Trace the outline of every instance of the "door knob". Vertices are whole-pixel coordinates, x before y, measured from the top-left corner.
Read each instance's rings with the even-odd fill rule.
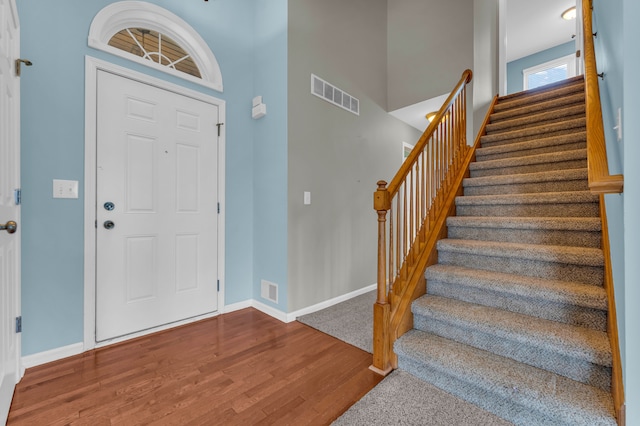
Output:
[[[105,229],[110,230],[114,228],[115,226],[114,222],[109,220],[108,220],[104,222],[103,225]]]
[[[17,228],[17,223],[14,221],[9,221],[5,224],[4,225],[0,224],[0,230],[5,230],[9,233],[12,234],[16,232]]]

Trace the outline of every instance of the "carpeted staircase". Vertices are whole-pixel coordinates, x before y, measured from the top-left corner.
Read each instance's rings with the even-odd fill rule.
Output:
[[[398,340],[394,346],[400,368],[450,393],[469,401],[514,423],[524,425],[616,425],[610,391],[612,354],[607,333],[607,299],[603,284],[603,260],[599,198],[588,191],[587,180],[584,84],[581,77],[541,89],[499,98],[470,170],[471,177],[464,180],[464,195],[456,199],[456,216],[448,219],[448,238],[438,242],[438,263],[426,269],[427,294],[413,302],[414,328]]]

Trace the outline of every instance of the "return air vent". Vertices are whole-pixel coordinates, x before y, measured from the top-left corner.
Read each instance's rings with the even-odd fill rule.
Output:
[[[355,114],[359,116],[359,100],[340,89],[330,84],[313,74],[311,74],[311,93],[331,103]]]
[[[278,303],[278,285],[274,283],[265,280],[261,280],[261,297],[274,303]]]

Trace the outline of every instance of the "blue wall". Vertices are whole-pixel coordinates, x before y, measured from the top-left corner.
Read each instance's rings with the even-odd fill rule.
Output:
[[[598,72],[605,72],[605,78],[600,80],[600,88],[609,170],[611,174],[624,173],[623,165],[621,161],[624,151],[623,141],[617,141],[617,135],[613,129],[618,108],[622,108],[624,99],[623,88],[623,32],[621,23],[623,14],[622,0],[608,0],[606,7],[600,2],[594,2],[594,12],[593,19],[594,31],[598,33],[598,37],[594,39]],[[624,227],[624,194],[612,194],[606,196],[606,204],[610,238],[612,263],[621,354],[623,367],[627,366],[625,354],[626,341],[625,336],[626,324],[624,320],[625,312],[625,255],[624,240],[625,236]]]
[[[595,0],[594,5],[594,30],[599,34],[595,40],[598,71],[604,73],[604,79],[599,80],[610,173],[624,173],[624,194],[606,196],[606,203],[612,254],[616,304],[626,401],[626,420],[629,425],[640,424],[640,366],[637,361],[640,357],[640,288],[638,284],[640,280],[640,238],[640,223],[637,219],[640,208],[640,170],[637,165],[637,160],[640,156],[640,123],[637,118],[640,114],[640,84],[637,77],[637,71],[640,66],[640,52],[637,47],[640,34],[638,23],[640,19],[640,4],[635,0]],[[622,112],[623,139],[618,141],[614,128],[619,107]]]
[[[628,361],[625,367],[625,387],[627,406],[627,425],[640,425],[640,342],[640,284],[640,237],[640,222],[637,218],[640,210],[640,168],[636,165],[640,155],[640,105],[640,81],[636,73],[640,66],[640,51],[637,46],[640,35],[640,3],[636,0],[623,0],[624,13],[622,19],[624,31],[622,42],[624,56],[623,65],[623,85],[624,89],[623,114],[623,137],[625,182],[624,203],[625,267],[625,300],[624,321],[626,325],[625,332],[625,357]]]
[[[523,90],[523,70],[535,66],[563,57],[575,52],[575,43],[571,41],[537,53],[512,61],[507,64],[507,94],[515,93]]]
[[[256,0],[255,21],[256,35],[255,56],[254,95],[262,95],[267,108],[267,115],[257,121],[254,130],[255,150],[253,183],[255,194],[254,216],[253,220],[255,232],[254,257],[253,293],[256,299],[274,306],[285,313],[288,309],[287,292],[287,161],[288,122],[287,117],[288,94],[287,54],[287,39],[288,4],[287,0]],[[278,306],[260,297],[260,283],[262,279],[279,285]]]
[[[286,30],[274,31],[287,23],[280,12],[286,8],[286,0],[278,0],[276,12],[266,14],[266,0],[240,0],[192,1],[156,0],[152,2],[175,13],[195,28],[209,45],[219,62],[224,82],[224,93],[219,93],[88,47],[87,38],[92,19],[99,10],[112,2],[107,0],[22,0],[17,2],[21,21],[21,56],[34,62],[34,66],[26,69],[21,78],[22,102],[22,178],[23,198],[22,219],[23,239],[22,274],[23,356],[80,342],[83,338],[83,294],[84,146],[84,55],[90,55],[226,100],[226,260],[225,303],[229,304],[253,298],[254,272],[252,254],[257,255],[260,272],[283,284],[281,292],[286,294],[285,268],[286,261],[286,237],[278,211],[273,208],[264,220],[254,221],[254,214],[267,199],[281,204],[285,189],[274,189],[286,174],[286,122],[286,57]],[[80,181],[80,198],[76,200],[52,199],[52,179],[67,179]],[[269,121],[257,122],[251,119],[251,99],[256,93],[255,84],[268,103]],[[276,216],[272,233],[254,235],[254,224],[261,226]],[[273,240],[270,246],[285,254],[283,258],[271,259],[263,252],[268,238]],[[261,38],[272,30],[275,39],[267,42],[255,38],[255,21],[261,22]],[[263,160],[275,163],[277,174],[273,172]],[[256,180],[264,181],[265,185],[255,188]],[[273,260],[272,271],[263,265]],[[268,50],[256,52],[266,45]],[[256,164],[262,167],[254,172]]]

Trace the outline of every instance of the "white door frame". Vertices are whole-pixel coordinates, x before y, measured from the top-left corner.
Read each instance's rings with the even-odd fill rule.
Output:
[[[218,154],[218,197],[220,204],[220,212],[218,216],[218,278],[220,282],[220,290],[218,294],[218,312],[155,328],[98,344],[95,338],[96,312],[96,176],[97,126],[97,71],[102,70],[149,85],[218,106],[220,122],[225,123],[225,101],[122,67],[86,55],[85,62],[85,137],[84,244],[84,351],[121,341],[217,315],[224,311],[225,255],[225,145],[225,126],[221,126]]]
[[[7,292],[0,287],[0,313],[0,323],[4,329],[0,333],[0,424],[5,424],[16,385],[24,375],[24,367],[21,356],[21,334],[15,330],[15,321],[21,314],[21,206],[15,201],[14,190],[20,189],[20,132],[21,128],[20,111],[20,81],[16,73],[15,62],[20,56],[20,25],[17,6],[15,0],[6,0],[0,7],[0,19],[4,19],[0,26],[0,40],[3,44],[0,58],[4,80],[12,93],[0,95],[1,107],[6,107],[0,120],[5,125],[0,136],[7,145],[3,160],[12,163],[9,173],[2,173],[8,182],[3,181],[2,195],[4,199],[0,223],[4,224],[11,220],[17,222],[17,231],[10,236],[4,229],[0,237],[12,248],[13,258],[5,251],[6,258],[0,259],[5,265],[0,265],[0,273],[6,272],[5,276],[0,278],[7,281]],[[7,102],[2,101],[4,96],[9,96],[13,99],[6,98]],[[6,340],[10,342],[9,347],[5,346]],[[2,85],[0,90],[4,91],[6,86]],[[6,271],[1,266],[7,266]],[[9,308],[8,312],[3,309]]]

